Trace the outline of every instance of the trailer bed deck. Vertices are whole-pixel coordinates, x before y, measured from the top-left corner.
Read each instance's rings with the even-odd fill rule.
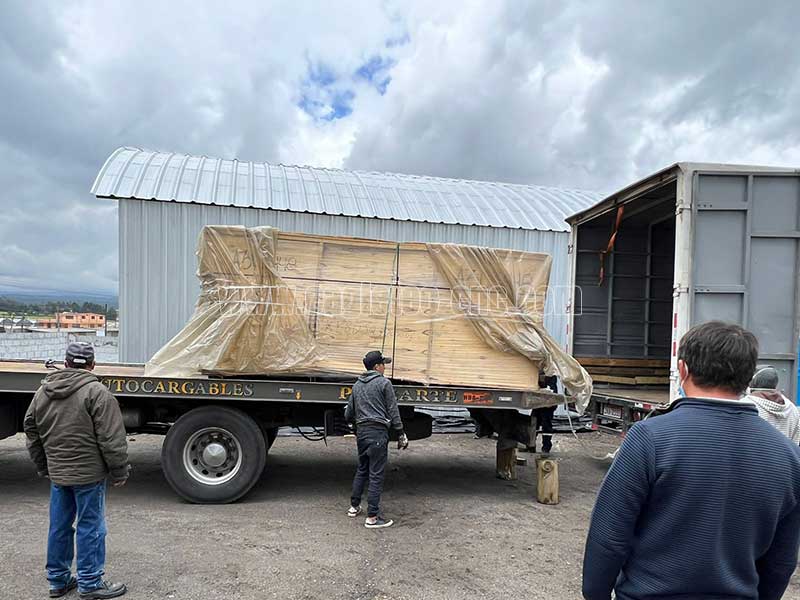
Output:
[[[593,393],[594,396],[600,396],[611,399],[618,399],[658,405],[667,405],[669,402],[669,387],[659,388],[625,387],[605,387],[595,386]]]
[[[144,365],[110,364],[102,364],[98,363],[94,369],[93,373],[99,377],[124,375],[132,377],[144,377]],[[0,372],[31,373],[47,374],[53,371],[46,367],[44,362],[33,361],[4,360],[0,362]]]
[[[282,380],[258,378],[215,378],[200,376],[191,379],[144,377],[144,365],[100,364],[93,371],[115,396],[123,398],[165,398],[225,401],[240,401],[342,403],[347,401],[354,380],[328,381],[323,382],[310,379],[294,380]],[[528,391],[465,387],[394,384],[399,405],[421,406],[430,405],[471,408],[531,409],[558,405],[565,400],[564,396],[546,390]],[[42,361],[0,361],[0,392],[31,394],[38,389],[43,375],[51,372]]]
[[[669,404],[669,390],[668,386],[658,387],[613,387],[596,387],[593,392],[591,405],[591,412],[594,429],[614,434],[625,433],[636,422],[643,420],[668,408]]]

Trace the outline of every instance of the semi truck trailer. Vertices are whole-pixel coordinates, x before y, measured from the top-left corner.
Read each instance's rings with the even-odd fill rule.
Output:
[[[128,433],[163,434],[162,467],[167,481],[186,501],[221,504],[239,499],[259,480],[280,427],[295,427],[314,440],[352,433],[344,418],[344,408],[366,351],[379,347],[395,358],[386,374],[393,381],[406,433],[411,440],[431,436],[432,418],[414,407],[436,406],[468,409],[484,430],[498,433],[498,474],[509,473],[516,444],[532,445],[536,424],[530,410],[560,404],[566,397],[538,387],[539,374],[557,374],[583,407],[588,401],[592,384],[581,367],[547,334],[542,323],[552,257],[545,254],[449,244],[419,244],[281,232],[272,227],[204,226],[197,247],[200,292],[193,317],[144,365],[97,365],[96,374],[118,400]],[[0,439],[20,432],[27,407],[46,374],[58,364],[0,359]],[[142,298],[144,304],[172,300],[158,297]]]
[[[350,434],[351,430],[344,420],[344,407],[351,391],[352,381],[322,381],[300,377],[282,379],[225,377],[168,378],[144,376],[144,365],[109,364],[96,366],[95,373],[119,401],[127,432],[165,435],[161,462],[165,478],[176,493],[186,500],[195,503],[229,503],[241,498],[257,483],[267,465],[267,456],[281,427],[294,427],[306,432],[306,437],[319,439]],[[530,391],[395,384],[395,390],[406,433],[411,440],[429,437],[433,431],[431,415],[416,411],[414,406],[465,408],[475,417],[490,425],[502,439],[529,445],[537,424],[519,411],[557,405],[565,398],[548,390]],[[0,361],[0,440],[22,431],[24,415],[34,394],[49,371],[57,366],[51,361]],[[503,450],[498,442],[498,457]]]
[[[570,351],[593,376],[594,389],[590,408],[595,429],[624,434],[633,423],[668,407],[678,391],[677,351],[681,336],[695,324],[715,319],[738,323],[756,334],[760,347],[760,362],[779,369],[782,390],[794,400],[797,392],[798,316],[800,257],[800,170],[716,164],[677,163],[618,191],[591,208],[570,217],[573,293],[570,309]]]

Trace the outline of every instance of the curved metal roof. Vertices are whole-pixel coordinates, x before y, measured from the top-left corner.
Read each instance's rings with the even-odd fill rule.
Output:
[[[529,185],[462,180],[386,173],[350,171],[222,159],[151,151],[122,146],[113,152],[100,171],[91,189],[96,197],[170,201],[410,221],[540,230],[569,231],[565,218],[597,203],[603,196],[599,193]]]

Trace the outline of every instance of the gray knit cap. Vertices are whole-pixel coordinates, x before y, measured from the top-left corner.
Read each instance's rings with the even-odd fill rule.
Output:
[[[750,387],[754,389],[777,389],[779,384],[779,375],[776,369],[771,366],[761,366],[756,369],[756,372],[751,381]]]

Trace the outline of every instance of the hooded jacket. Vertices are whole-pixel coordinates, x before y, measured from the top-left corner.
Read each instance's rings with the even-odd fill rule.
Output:
[[[403,427],[392,383],[380,373],[373,370],[362,374],[354,385],[345,410],[345,417],[347,422],[354,423],[358,426],[367,423],[377,423],[386,427],[402,431]]]
[[[123,420],[117,401],[95,375],[84,369],[67,368],[50,374],[44,379],[25,415],[24,425],[29,453],[40,474],[48,476],[53,483],[66,486],[83,485],[102,481],[109,473],[114,480],[126,479],[128,472],[127,441]]]
[[[756,404],[760,416],[772,425],[796,444],[800,444],[800,412],[796,406],[778,391],[773,389],[753,389],[747,398]]]

